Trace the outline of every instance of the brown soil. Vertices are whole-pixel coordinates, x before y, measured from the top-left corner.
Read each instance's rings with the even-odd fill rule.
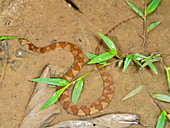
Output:
[[[68,5],[64,0],[52,0],[48,1],[36,0],[10,0],[2,0],[0,6],[1,16],[0,33],[3,35],[23,37],[29,40],[38,46],[47,46],[52,40],[72,42],[81,48],[85,52],[90,52],[94,53],[95,48],[99,42],[99,37],[97,32],[105,33],[118,23],[126,19],[136,15],[123,0],[112,0],[108,1],[104,0],[74,0],[78,6],[83,12],[82,14],[70,7]],[[21,62],[19,68],[15,71],[10,68],[11,63],[7,65],[5,74],[0,92],[0,128],[16,128],[20,122],[24,115],[25,107],[33,90],[34,83],[29,82],[28,80],[38,77],[45,66],[48,63],[55,65],[55,64],[66,67],[71,66],[73,59],[70,53],[63,51],[58,51],[42,55],[38,54],[27,54],[27,57],[19,59],[15,57],[15,51],[21,47],[16,40],[8,40],[9,53],[10,57],[10,62],[17,59]],[[138,17],[120,26],[109,35],[109,38],[113,40],[116,46],[119,50],[119,54],[123,57],[129,54],[138,53],[149,55],[149,53],[144,51],[167,53],[169,53],[170,44],[169,39],[170,11],[168,11],[170,4],[169,0],[163,0],[160,4],[157,10],[153,14],[148,17],[148,24],[151,24],[152,22],[161,21],[159,26],[149,33],[148,42],[145,49],[143,47],[143,41],[141,37],[139,37],[143,32],[143,20]],[[121,99],[131,91],[143,83],[133,64],[132,63],[124,73],[122,69],[114,65],[109,66],[108,69],[113,77],[115,85],[115,89],[113,98],[110,104],[101,112],[94,115],[93,116],[101,115],[109,113],[132,113],[140,116],[140,122],[148,127],[155,127],[155,126],[160,110],[145,90],[144,90],[132,98],[122,102]],[[168,91],[168,87],[165,70],[160,63],[155,63],[159,75],[155,75],[151,70],[146,68],[142,72],[145,81],[149,90],[153,93],[159,93],[169,95]],[[84,89],[78,104],[90,103],[96,100],[102,93],[102,82],[99,73],[95,72],[86,77]],[[52,124],[71,119],[79,119],[78,117],[68,114],[62,109],[62,113],[56,117],[55,121]],[[94,68],[92,65],[85,65],[80,74],[81,75]],[[142,10],[143,2],[140,0],[129,0],[132,2]],[[163,58],[165,64],[170,67],[170,57],[164,55]],[[170,112],[170,107],[168,103],[159,102],[161,106]],[[170,123],[166,122],[166,128],[170,127]]]

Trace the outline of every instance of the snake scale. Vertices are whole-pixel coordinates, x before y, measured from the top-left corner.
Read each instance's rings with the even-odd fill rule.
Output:
[[[101,67],[103,68],[98,69],[102,77],[104,86],[103,92],[101,96],[94,102],[88,105],[85,105],[79,106],[72,103],[68,95],[68,89],[65,90],[61,95],[59,99],[59,101],[62,107],[68,112],[74,115],[86,116],[89,115],[93,114],[102,110],[109,104],[113,96],[114,90],[114,83],[110,74],[105,67]],[[41,53],[45,53],[51,51],[62,49],[66,50],[72,53],[74,57],[74,61],[70,69],[64,74],[63,79],[65,79],[69,81],[71,81],[74,77],[81,69],[83,65],[84,61],[82,51],[75,45],[71,43],[67,42],[57,42],[49,45],[45,47],[38,47],[29,41],[23,38],[19,38],[19,42],[22,46],[28,50],[35,52]],[[105,35],[107,36],[116,28],[121,24],[133,18],[135,17],[133,17],[131,18],[130,18],[121,22],[115,26],[108,32]],[[102,45],[102,40],[101,40],[96,49],[95,52],[96,55],[99,55],[100,49],[101,43]],[[100,65],[100,64],[96,64],[97,67],[102,65]]]

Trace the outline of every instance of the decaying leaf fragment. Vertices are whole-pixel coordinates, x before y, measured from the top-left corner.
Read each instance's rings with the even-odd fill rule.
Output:
[[[138,124],[138,118],[140,118],[136,115],[132,114],[110,114],[106,115],[92,119],[84,120],[73,120],[65,121],[50,127],[48,128],[55,128],[64,127],[75,128],[79,127],[84,128],[128,128],[133,124]]]
[[[31,95],[31,99],[28,104],[26,109],[25,116],[20,124],[19,128],[37,128],[45,126],[49,126],[47,125],[53,120],[56,115],[60,113],[59,105],[56,104],[49,107],[44,111],[39,111],[39,110],[42,106],[53,94],[56,90],[56,88],[53,88],[45,84],[39,83],[37,83],[32,96]],[[44,70],[41,76],[41,78],[44,78],[49,77],[49,72],[50,68],[47,66]]]

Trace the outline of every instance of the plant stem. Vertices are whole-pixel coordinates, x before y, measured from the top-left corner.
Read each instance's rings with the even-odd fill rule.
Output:
[[[145,2],[145,9],[144,7],[145,11],[144,9],[145,13],[145,17],[146,17],[146,13],[147,5],[147,0]]]
[[[63,91],[67,88],[72,84],[74,84],[74,83],[82,78],[83,78],[96,70],[103,67],[107,66],[111,64],[119,61],[120,60],[117,60],[115,61],[101,65],[101,66],[95,68],[89,72],[88,72],[75,80],[69,83],[69,84],[62,88],[63,90]]]
[[[147,42],[147,21],[146,14],[147,4],[147,0],[146,0],[145,5],[145,11],[144,9],[145,13],[144,21],[143,25],[144,24],[143,30],[144,28],[144,38],[143,47],[145,47]]]
[[[143,27],[144,31],[144,38],[143,47],[145,47],[147,43],[147,24],[146,20],[147,22],[146,17],[145,15],[144,22],[144,29]]]
[[[166,110],[153,98],[153,97],[151,92],[149,90],[145,81],[141,72],[139,70],[138,72],[141,78],[143,84],[146,90],[153,100],[160,110],[162,111],[163,108],[166,112]]]
[[[168,53],[164,53],[152,51],[146,51],[146,50],[143,52],[152,53],[158,54],[165,55],[169,56],[170,54]]]
[[[88,72],[75,80],[71,82],[70,82],[69,86],[70,85],[74,83],[82,78],[83,78],[93,72],[98,69],[109,65],[113,63],[118,62],[118,60],[114,61],[110,63],[107,63],[95,68],[89,72]]]

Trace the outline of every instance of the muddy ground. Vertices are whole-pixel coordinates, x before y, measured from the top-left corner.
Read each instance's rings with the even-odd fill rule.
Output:
[[[113,26],[126,19],[136,15],[123,0],[74,0],[78,6],[83,12],[83,14],[69,7],[67,3],[63,0],[12,0],[1,0],[0,11],[0,35],[16,36],[25,38],[29,40],[37,46],[48,46],[52,40],[72,42],[81,48],[83,52],[89,52],[93,53],[100,39],[97,32],[105,33],[110,30]],[[32,53],[23,58],[17,58],[15,55],[17,49],[21,48],[17,40],[7,40],[9,51],[9,61],[1,84],[0,95],[0,128],[16,128],[24,116],[25,107],[32,93],[35,83],[29,82],[28,80],[39,77],[45,65],[49,63],[54,65],[58,65],[67,68],[72,65],[73,59],[72,55],[68,52],[60,50],[42,55]],[[170,10],[169,12],[170,2],[167,0],[162,0],[158,8],[152,15],[148,16],[148,24],[151,24],[152,22],[161,21],[161,24],[148,34],[148,42],[145,48],[143,46],[143,39],[140,37],[143,33],[143,20],[138,17],[127,22],[121,25],[108,36],[115,44],[118,49],[119,55],[123,57],[129,54],[138,53],[148,55],[152,52],[170,53],[170,32],[169,28],[170,24]],[[132,98],[122,102],[121,99],[131,91],[143,83],[140,76],[133,64],[129,66],[126,72],[123,72],[122,69],[113,64],[107,67],[113,78],[115,86],[115,89],[113,98],[109,105],[103,111],[92,116],[93,117],[100,115],[111,113],[132,113],[140,116],[140,122],[144,125],[151,128],[155,127],[156,122],[160,111],[145,89],[137,95]],[[160,93],[168,95],[168,85],[165,71],[161,63],[155,63],[159,75],[155,75],[148,67],[141,71],[148,88],[153,93]],[[98,72],[94,72],[85,78],[85,85],[78,104],[90,103],[96,100],[102,93],[102,81]],[[78,119],[80,118],[66,113],[60,105],[62,111],[60,115],[56,116],[55,120],[50,124],[52,125],[59,122],[72,119]],[[144,1],[138,0],[129,0],[141,9],[143,9]],[[80,74],[81,75],[94,68],[94,65],[85,65]],[[168,103],[159,102],[161,106],[170,112],[170,107]],[[170,60],[170,56],[163,55],[164,63],[169,66]],[[11,64],[14,60],[19,62],[18,67],[11,68]],[[170,123],[166,122],[166,128],[170,127]],[[135,128],[140,126],[131,126]],[[88,60],[86,57],[86,63]]]

